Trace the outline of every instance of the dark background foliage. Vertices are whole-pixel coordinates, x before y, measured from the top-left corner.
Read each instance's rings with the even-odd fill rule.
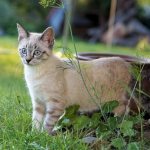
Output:
[[[52,8],[53,7],[47,7],[45,8],[39,4],[41,0],[0,0],[0,24],[1,34],[6,34],[15,35],[17,30],[13,30],[16,28],[16,22],[18,22],[22,24],[27,28],[30,30],[35,31],[39,31],[43,30],[44,27],[48,25],[47,20],[49,13]],[[93,26],[96,25],[101,24],[101,22],[105,22],[105,20],[108,20],[110,11],[110,4],[111,0],[78,0],[74,3],[76,4],[75,11],[75,15],[80,16],[90,15],[88,16],[92,22],[93,20]],[[136,4],[141,6],[141,5],[149,3],[149,1],[147,0],[138,0]],[[145,16],[142,11],[139,11],[139,17],[141,17]],[[97,14],[99,17],[95,19],[92,14]]]
[[[13,35],[16,34],[16,30],[14,30],[16,27],[16,22],[18,22],[22,24],[27,28],[34,31],[36,30],[40,30],[43,26],[46,26],[46,16],[48,12],[49,8],[45,9],[40,5],[38,0],[12,0],[1,0],[0,3],[0,27],[3,31],[4,33]]]

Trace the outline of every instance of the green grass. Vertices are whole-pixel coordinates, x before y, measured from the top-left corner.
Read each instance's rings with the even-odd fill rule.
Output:
[[[50,136],[45,133],[37,133],[31,131],[31,119],[32,107],[30,99],[25,83],[23,75],[23,68],[19,57],[17,53],[17,38],[9,37],[1,37],[0,40],[0,149],[5,150],[9,149],[20,150],[32,149],[39,150],[53,149],[56,150],[77,149],[81,150],[88,149],[87,145],[83,144],[81,140],[81,135],[78,133],[74,134],[71,132],[61,133],[54,137]],[[128,48],[114,47],[110,50],[107,46],[100,44],[91,44],[80,41],[77,40],[76,46],[78,51],[83,52],[91,51],[94,52],[101,52],[126,54],[135,55],[137,54],[136,49]],[[61,46],[61,40],[57,40],[55,48],[57,52]],[[69,48],[73,50],[73,44],[69,43]],[[145,51],[141,53],[147,56],[148,52]]]

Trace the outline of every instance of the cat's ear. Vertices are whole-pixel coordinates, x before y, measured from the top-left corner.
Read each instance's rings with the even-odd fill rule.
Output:
[[[42,33],[42,34],[40,38],[40,40],[42,40],[48,48],[52,48],[54,44],[54,33],[53,28],[49,27]]]
[[[19,24],[17,22],[18,35],[18,41],[20,41],[25,38],[29,37],[29,33],[30,32],[26,31],[26,29]]]

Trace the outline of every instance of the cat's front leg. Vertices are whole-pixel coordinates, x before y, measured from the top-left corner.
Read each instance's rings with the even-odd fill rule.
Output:
[[[41,130],[43,125],[44,118],[45,114],[45,106],[43,104],[36,101],[33,102],[33,106],[32,121],[32,130],[36,129],[37,130]]]
[[[64,108],[64,102],[60,101],[56,99],[52,99],[48,101],[47,100],[46,107],[46,112],[45,116],[44,125],[45,129],[47,130],[49,134],[53,134],[53,129],[55,124],[63,113],[64,111],[65,106]]]

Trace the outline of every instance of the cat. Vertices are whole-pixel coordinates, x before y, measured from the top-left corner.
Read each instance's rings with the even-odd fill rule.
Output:
[[[22,61],[24,66],[24,72],[25,78],[29,91],[32,101],[33,110],[32,119],[33,128],[41,131],[41,125],[48,133],[52,133],[55,124],[64,112],[65,108],[71,105],[78,104],[80,107],[79,111],[83,112],[87,112],[95,110],[100,109],[102,104],[109,101],[116,100],[119,102],[119,106],[114,110],[114,113],[119,115],[124,113],[126,109],[126,104],[128,103],[128,99],[126,99],[126,90],[129,84],[131,78],[129,68],[130,68],[129,64],[122,59],[118,57],[102,58],[94,60],[88,61],[76,61],[78,60],[66,61],[55,56],[52,51],[54,44],[54,33],[53,28],[49,27],[41,33],[34,33],[26,31],[24,27],[17,23],[18,35],[18,50]]]

